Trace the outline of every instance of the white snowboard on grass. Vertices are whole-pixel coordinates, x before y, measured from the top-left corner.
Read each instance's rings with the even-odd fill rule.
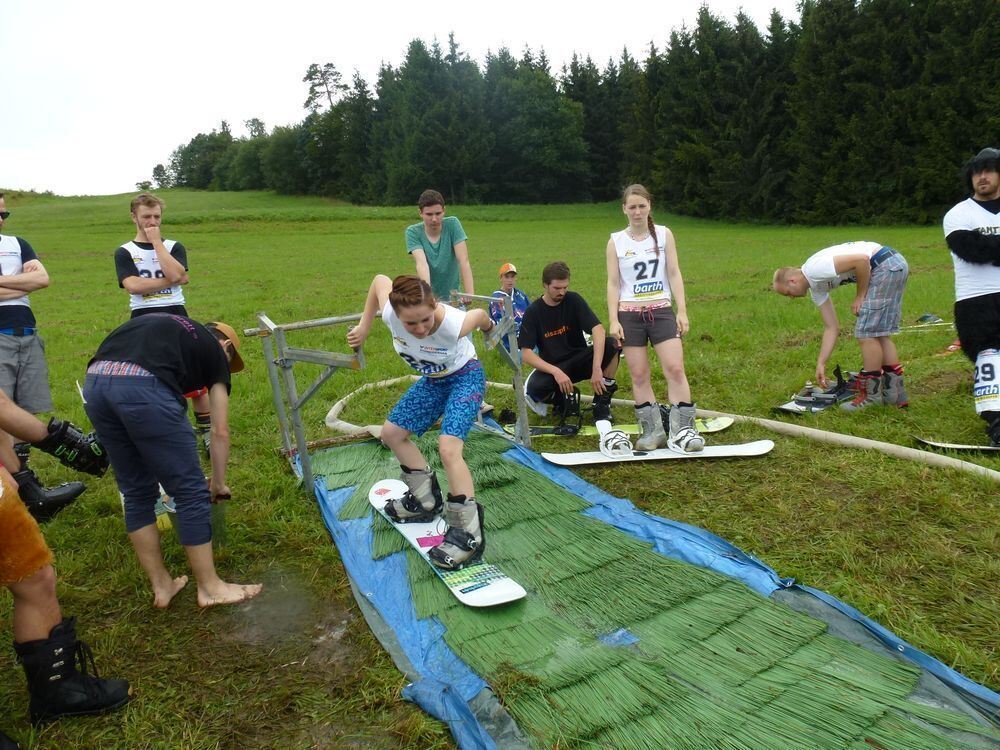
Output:
[[[396,479],[385,479],[374,484],[369,493],[369,501],[375,510],[395,528],[426,561],[459,601],[468,606],[477,607],[495,606],[524,598],[527,594],[523,587],[505,574],[499,567],[481,560],[455,571],[439,568],[433,564],[428,556],[429,550],[442,542],[447,527],[443,518],[439,517],[430,522],[422,523],[395,523],[383,510],[389,499],[401,498],[407,490],[406,483]]]
[[[1000,446],[967,444],[958,444],[934,441],[928,440],[918,436],[913,437],[919,443],[926,446],[942,449],[971,452],[982,452],[987,453],[1000,451]]]
[[[669,448],[665,448],[648,451],[634,451],[629,455],[611,456],[601,451],[592,451],[572,453],[541,453],[544,459],[557,465],[570,467],[608,463],[684,459],[740,457],[748,457],[764,455],[773,450],[774,444],[772,440],[760,440],[748,443],[727,445],[709,445],[699,452],[684,452]]]

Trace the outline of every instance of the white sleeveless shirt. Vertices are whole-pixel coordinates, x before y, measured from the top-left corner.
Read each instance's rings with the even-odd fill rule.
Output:
[[[423,338],[418,338],[409,333],[388,301],[382,311],[382,319],[389,329],[392,335],[394,349],[404,361],[420,374],[433,378],[440,378],[452,374],[462,368],[471,360],[476,358],[476,351],[468,336],[459,336],[466,313],[451,306],[442,304],[446,314],[435,332]]]
[[[183,306],[185,302],[181,284],[144,294],[130,294],[130,310],[170,306]],[[139,246],[133,240],[121,246],[129,253],[139,272],[140,277],[148,279],[164,277],[154,248],[146,249]],[[172,251],[176,241],[165,239],[163,243],[168,252]]]
[[[648,303],[664,301],[669,303],[671,299],[670,289],[667,280],[666,251],[666,226],[654,225],[658,245],[654,245],[653,236],[637,241],[629,237],[627,229],[611,234],[611,238],[614,243],[619,265],[619,302],[628,303]]]

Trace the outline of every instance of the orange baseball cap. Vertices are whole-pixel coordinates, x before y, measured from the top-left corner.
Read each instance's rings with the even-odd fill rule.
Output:
[[[224,322],[215,321],[205,324],[209,328],[214,328],[221,332],[233,345],[232,353],[232,357],[230,361],[230,373],[236,373],[242,371],[245,365],[240,355],[239,351],[241,344],[238,336],[233,328]]]
[[[516,268],[513,264],[509,263],[504,263],[499,270],[499,275],[501,277],[507,273],[518,273]]]

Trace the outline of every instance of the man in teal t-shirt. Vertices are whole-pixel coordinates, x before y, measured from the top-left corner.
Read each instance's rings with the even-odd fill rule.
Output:
[[[466,244],[467,236],[457,217],[445,216],[444,196],[434,190],[426,190],[419,196],[418,205],[422,222],[407,227],[405,234],[407,252],[413,256],[418,276],[430,284],[436,296],[447,303],[452,290],[457,289],[474,295],[473,277]]]

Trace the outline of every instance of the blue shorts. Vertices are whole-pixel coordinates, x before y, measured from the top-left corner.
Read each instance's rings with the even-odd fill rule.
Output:
[[[450,435],[465,440],[480,411],[485,389],[485,374],[481,363],[474,358],[453,374],[438,378],[423,377],[408,389],[390,412],[387,421],[418,436],[424,434],[443,414],[441,435]]]

